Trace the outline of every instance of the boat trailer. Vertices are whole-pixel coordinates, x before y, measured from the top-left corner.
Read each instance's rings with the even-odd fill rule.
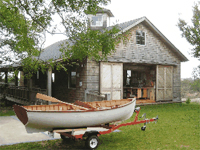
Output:
[[[147,124],[151,122],[157,122],[158,118],[158,116],[155,118],[150,119],[146,118],[146,113],[142,115],[143,120],[138,121],[138,116],[140,111],[140,107],[136,107],[134,111],[136,114],[134,121],[126,123],[118,124],[109,124],[95,126],[91,127],[87,127],[86,129],[81,128],[77,129],[56,129],[50,132],[49,131],[49,136],[54,137],[54,133],[56,133],[60,134],[61,138],[64,140],[70,139],[79,140],[85,140],[85,146],[89,149],[95,149],[98,147],[99,143],[99,136],[104,134],[108,134],[123,126],[134,125],[144,123],[144,127],[143,125],[140,130],[145,131],[146,127],[146,123]],[[96,128],[100,128],[104,130],[99,130]],[[79,134],[75,134],[75,132],[79,132]],[[92,128],[89,130],[87,130],[87,128]]]

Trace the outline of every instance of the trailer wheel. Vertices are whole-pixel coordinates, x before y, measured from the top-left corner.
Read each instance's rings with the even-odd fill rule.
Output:
[[[85,144],[88,149],[96,149],[98,147],[99,143],[99,139],[96,135],[93,135],[89,136],[86,140]]]
[[[145,131],[146,127],[147,126],[144,126],[140,128],[142,129],[140,130]]]

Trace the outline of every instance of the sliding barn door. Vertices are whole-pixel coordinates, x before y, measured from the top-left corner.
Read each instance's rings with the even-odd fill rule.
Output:
[[[100,93],[109,93],[111,97],[111,100],[117,100],[122,99],[123,95],[123,64],[121,63],[115,63],[101,62],[100,65]]]
[[[157,65],[157,75],[156,79],[157,77],[156,84],[156,100],[159,101],[172,100],[173,98],[173,66],[167,66]]]

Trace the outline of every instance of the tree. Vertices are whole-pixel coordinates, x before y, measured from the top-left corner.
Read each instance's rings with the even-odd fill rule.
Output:
[[[181,95],[183,98],[187,96],[187,92],[188,94],[191,90],[191,85],[193,81],[191,80],[193,79],[185,79],[181,81]]]
[[[200,60],[200,13],[199,6],[200,2],[198,3],[196,3],[193,8],[193,16],[191,20],[192,22],[192,24],[190,25],[183,20],[184,19],[179,19],[178,26],[182,33],[182,37],[186,38],[186,39],[193,47],[192,51],[192,55],[196,58],[199,58]]]
[[[94,14],[100,9],[99,5],[107,5],[111,0],[0,0],[0,48],[4,51],[0,53],[2,59],[4,57],[4,61],[8,61],[12,63],[15,63],[20,60],[23,67],[24,71],[30,73],[36,72],[39,68],[44,71],[50,66],[54,67],[57,65],[59,69],[59,64],[54,62],[51,59],[47,62],[42,62],[38,59],[43,48],[45,41],[46,33],[55,34],[61,34],[66,35],[66,38],[75,44],[72,46],[66,42],[65,46],[61,49],[63,53],[64,60],[73,59],[77,59],[81,60],[85,58],[85,57],[94,58],[95,60],[106,59],[107,55],[111,53],[114,50],[115,44],[119,42],[120,37],[115,35],[120,31],[115,26],[111,30],[99,31],[95,31],[88,29],[87,24],[88,21],[85,12],[88,12]],[[54,18],[59,18],[59,22],[54,22]]]
[[[193,67],[193,72],[192,73],[194,81],[191,83],[191,87],[193,91],[198,92],[200,92],[200,64],[198,67],[194,68]]]
[[[200,1],[193,6],[193,16],[191,20],[192,22],[191,26],[182,19],[179,19],[178,26],[182,33],[182,37],[186,38],[186,39],[193,47],[192,51],[192,55],[200,60],[200,11],[199,7]],[[193,91],[197,91],[200,92],[200,66],[199,66],[195,68],[194,67],[192,75],[194,79],[194,80],[191,84],[191,88]]]
[[[194,80],[199,79],[200,79],[200,65],[195,68],[193,68],[192,76]]]

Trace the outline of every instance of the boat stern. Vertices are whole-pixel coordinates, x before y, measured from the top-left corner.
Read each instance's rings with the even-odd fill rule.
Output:
[[[24,107],[17,105],[13,105],[13,108],[16,115],[21,122],[25,125],[27,124],[28,120],[27,111]]]

